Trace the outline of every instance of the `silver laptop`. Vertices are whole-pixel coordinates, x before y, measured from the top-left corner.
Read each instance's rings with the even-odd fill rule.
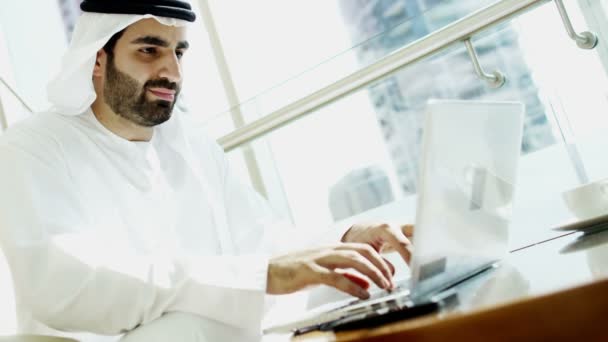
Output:
[[[521,103],[449,100],[432,100],[427,103],[419,172],[417,208],[413,241],[414,249],[410,266],[411,276],[392,291],[377,290],[366,300],[351,300],[327,304],[307,313],[298,319],[269,327],[263,332],[267,333],[292,331],[301,332],[312,329],[344,327],[355,322],[381,321],[389,316],[403,318],[435,309],[438,303],[437,298],[446,298],[447,290],[495,265],[508,251],[508,230],[513,204],[514,188],[522,139],[524,107]]]

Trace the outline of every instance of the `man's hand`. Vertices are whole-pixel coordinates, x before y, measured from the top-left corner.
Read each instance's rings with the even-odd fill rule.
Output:
[[[341,241],[348,243],[361,243],[370,245],[373,249],[379,253],[394,251],[399,253],[406,263],[410,263],[412,246],[409,239],[413,234],[414,226],[409,224],[405,225],[392,225],[384,223],[360,223],[352,226],[344,235]],[[394,267],[385,260],[390,266],[394,274]]]
[[[334,287],[351,295],[364,299],[369,297],[367,280],[354,273],[348,273],[347,269],[352,268],[369,278],[381,288],[388,289],[393,288],[391,271],[386,261],[369,244],[353,243],[343,243],[334,246],[314,249],[289,254],[273,258],[269,263],[267,283],[267,294],[285,294],[295,292],[309,286],[322,284]]]

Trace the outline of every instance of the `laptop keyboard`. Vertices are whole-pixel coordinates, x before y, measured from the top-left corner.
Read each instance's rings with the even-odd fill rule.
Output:
[[[367,307],[374,304],[389,301],[389,300],[402,299],[405,297],[409,296],[410,291],[409,291],[411,282],[409,278],[396,282],[394,289],[390,290],[379,289],[370,293],[370,297],[366,299],[356,299],[341,306],[331,311],[343,310],[348,307],[349,311],[358,309],[362,307]]]

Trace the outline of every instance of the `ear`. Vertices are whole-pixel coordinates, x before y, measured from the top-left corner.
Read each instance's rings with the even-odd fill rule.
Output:
[[[96,59],[93,72],[93,77],[101,77],[105,74],[105,70],[107,61],[107,54],[104,49],[100,49],[97,53],[96,55]]]

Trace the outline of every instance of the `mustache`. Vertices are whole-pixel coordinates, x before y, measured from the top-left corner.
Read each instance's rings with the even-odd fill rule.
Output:
[[[163,79],[159,79],[151,80],[147,81],[144,85],[144,88],[164,88],[172,90],[179,90],[179,87],[177,83],[169,81],[168,79],[164,78]]]

